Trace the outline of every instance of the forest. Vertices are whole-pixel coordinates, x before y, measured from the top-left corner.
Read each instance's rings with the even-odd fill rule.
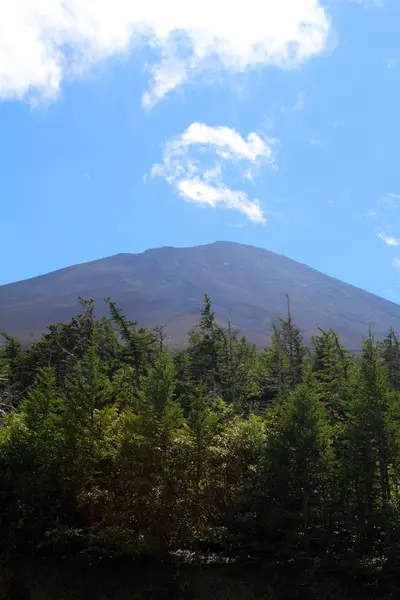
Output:
[[[4,332],[0,355],[0,598],[66,599],[107,598],[209,598],[212,592],[215,599],[352,598],[355,590],[365,598],[399,598],[400,538],[400,339],[392,329],[383,340],[376,341],[369,330],[357,354],[344,347],[335,331],[321,329],[307,346],[290,311],[272,327],[265,350],[250,345],[231,325],[220,326],[206,294],[198,324],[189,332],[185,349],[169,349],[167,328],[146,329],[127,319],[111,299],[107,299],[108,317],[97,318],[93,301],[80,299],[80,312],[68,323],[55,324],[26,347]],[[43,592],[40,570],[55,574],[52,585],[72,585],[73,573],[86,573],[76,578],[85,587]],[[107,587],[111,574],[118,575],[121,592],[111,592]],[[199,575],[204,581],[215,578],[203,593],[195,580]],[[95,593],[90,587],[94,581],[104,581]],[[146,572],[153,583],[140,583]],[[123,586],[137,586],[133,595]]]

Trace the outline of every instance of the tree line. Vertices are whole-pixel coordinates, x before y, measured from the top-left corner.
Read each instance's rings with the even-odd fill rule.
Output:
[[[0,559],[5,562],[23,556],[56,556],[93,562],[123,558],[161,560],[176,558],[261,564],[266,568],[332,572],[373,582],[395,579],[400,559],[400,340],[392,329],[384,340],[376,342],[369,331],[357,356],[344,347],[335,331],[321,329],[307,348],[290,312],[273,327],[269,346],[260,352],[229,325],[223,328],[216,320],[210,299],[206,294],[198,325],[189,332],[185,349],[173,352],[167,347],[165,327],[149,330],[126,318],[112,300],[108,299],[109,316],[96,319],[94,302],[81,299],[81,311],[68,323],[54,325],[27,349],[6,333],[0,353]]]

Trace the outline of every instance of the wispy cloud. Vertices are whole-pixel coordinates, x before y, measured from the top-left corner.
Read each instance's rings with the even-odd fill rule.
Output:
[[[108,58],[130,52],[135,48],[147,47],[149,51],[151,85],[143,98],[144,105],[151,106],[175,88],[194,77],[196,73],[212,70],[236,72],[273,65],[285,69],[295,68],[327,49],[331,25],[330,19],[322,0],[205,0],[148,0],[141,2],[134,0],[17,0],[0,4],[0,98],[22,99],[26,96],[51,99],[58,96],[63,79],[81,75],[95,64]]]
[[[386,236],[384,232],[379,232],[378,235],[379,238],[387,245],[396,247],[400,245],[400,240],[397,238],[392,237],[390,236]]]
[[[391,57],[387,59],[386,65],[387,69],[391,70],[396,68],[397,66],[397,58],[393,57]]]
[[[348,2],[356,4],[360,4],[366,8],[381,8],[385,5],[383,0],[345,0]]]
[[[377,198],[376,206],[366,213],[366,217],[373,220],[374,226],[374,232],[387,246],[396,247],[400,246],[400,238],[397,237],[392,233],[398,231],[399,227],[400,194],[396,192],[389,192]]]
[[[292,108],[293,111],[299,111],[304,107],[305,99],[306,95],[305,92],[299,92],[295,103]]]
[[[400,270],[400,258],[394,258],[392,262],[392,266],[396,269]]]
[[[233,165],[242,182],[249,179],[249,172],[253,178],[262,165],[274,166],[275,160],[273,147],[277,140],[262,137],[256,133],[250,133],[245,140],[238,132],[226,127],[211,127],[201,123],[193,123],[181,136],[165,145],[163,163],[154,165],[152,169],[152,177],[159,176],[165,179],[184,200],[204,206],[215,207],[219,206],[240,212],[253,222],[262,223],[266,221],[265,213],[259,201],[248,197],[247,192],[242,189],[231,189],[224,180],[226,166]]]
[[[384,205],[388,206],[392,208],[396,208],[399,206],[400,202],[400,194],[391,192],[381,197],[377,200],[379,205]]]
[[[325,142],[324,141],[313,138],[309,138],[309,140],[308,140],[310,144],[311,145],[315,147],[319,147],[321,148],[325,146]]]
[[[381,221],[381,225],[380,226],[382,230],[386,230],[391,228],[391,226],[387,225],[387,221],[393,219],[396,214],[397,210],[400,206],[400,194],[394,192],[390,192],[377,198],[376,203],[376,207],[368,211],[366,214],[367,217],[379,217]]]

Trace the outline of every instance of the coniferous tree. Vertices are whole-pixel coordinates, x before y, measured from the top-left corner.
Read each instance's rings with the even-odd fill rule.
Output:
[[[261,401],[263,405],[267,405],[271,402],[284,398],[288,393],[291,388],[292,382],[292,374],[289,359],[285,353],[283,348],[282,335],[280,328],[275,324],[272,329],[271,345],[261,353],[259,359],[259,378],[261,390]]]
[[[123,343],[118,358],[122,362],[130,365],[134,368],[136,375],[136,382],[137,388],[139,391],[141,378],[152,364],[156,353],[156,345],[155,347],[156,338],[148,331],[142,327],[137,328],[137,322],[127,319],[113,301],[108,298],[106,301],[108,305],[112,320],[117,328]]]
[[[381,362],[378,350],[371,333],[363,344],[362,353],[358,366],[353,394],[349,408],[349,418],[345,432],[344,473],[345,488],[348,492],[348,502],[361,549],[371,547],[379,537],[391,499],[392,487],[390,475],[395,453],[395,448],[392,430],[389,425],[391,397],[386,368]]]
[[[358,358],[344,348],[334,330],[322,331],[313,338],[311,350],[306,349],[288,306],[288,315],[273,328],[270,347],[260,353],[231,327],[219,325],[206,295],[199,325],[190,332],[187,347],[177,352],[167,348],[163,326],[151,332],[126,319],[116,305],[109,301],[111,317],[96,318],[93,302],[81,299],[81,312],[69,322],[50,326],[48,332],[26,348],[6,335],[0,354],[0,561],[44,553],[94,562],[115,557],[153,557],[165,561],[176,555],[207,558],[220,554],[221,561],[241,559],[259,562],[277,574],[279,566],[299,577],[331,574],[333,568],[341,574],[380,583],[396,577],[400,554],[400,401],[398,385],[399,340],[393,330],[377,345],[370,334]]]
[[[321,330],[318,336],[313,337],[313,349],[311,357],[311,366],[314,377],[317,383],[321,399],[334,421],[345,416],[345,408],[348,402],[351,388],[352,374],[352,361],[350,353],[342,346],[336,333],[332,330],[325,331]]]
[[[391,327],[387,336],[377,344],[379,352],[387,369],[389,381],[392,387],[398,391],[400,391],[400,341],[398,336]]]
[[[287,397],[281,406],[276,407],[269,415],[269,429],[264,455],[248,480],[240,501],[240,517],[236,521],[241,524],[239,540],[244,552],[264,561],[286,562],[290,557],[296,561],[308,557],[316,557],[321,549],[320,539],[324,518],[329,511],[330,478],[333,470],[333,460],[330,441],[330,429],[321,403],[311,377]]]
[[[276,531],[282,528],[284,536],[282,551],[289,549],[302,552],[311,552],[310,544],[314,542],[313,535],[319,523],[327,482],[331,467],[329,428],[317,394],[311,380],[298,388],[288,399],[275,435],[271,437],[268,453],[270,464],[268,468],[269,477],[272,530]]]
[[[262,354],[260,358],[260,366],[259,375],[261,379],[261,385],[263,389],[262,396],[263,404],[284,397],[299,384],[302,382],[305,373],[307,350],[304,345],[301,333],[294,323],[290,308],[290,301],[287,295],[287,319],[279,319],[278,324],[274,325],[272,329],[271,344]]]
[[[230,320],[229,320],[227,329],[222,332],[222,342],[220,352],[220,377],[221,383],[220,394],[226,402],[232,404],[239,410],[248,413],[252,405],[257,404],[257,400],[260,392],[257,376],[256,358],[256,349],[254,345],[248,343],[244,337],[238,339],[237,334],[232,328]]]
[[[20,410],[11,415],[4,433],[6,443],[0,456],[1,467],[0,486],[2,490],[0,504],[0,529],[6,541],[12,545],[30,544],[34,547],[38,545],[46,530],[58,518],[62,517],[62,497],[59,470],[63,441],[61,424],[63,416],[63,399],[57,386],[53,368],[47,368],[39,376],[35,384],[21,404]]]
[[[280,319],[279,333],[280,345],[281,351],[287,359],[289,364],[291,381],[291,388],[294,389],[297,385],[301,383],[304,375],[305,361],[307,350],[303,343],[303,339],[299,329],[294,323],[290,307],[290,300],[288,295],[287,297],[287,315],[286,319]]]
[[[220,357],[224,336],[223,328],[217,322],[212,307],[211,299],[205,293],[201,316],[199,325],[192,329],[189,335],[189,344],[187,350],[190,360],[191,377],[193,381],[202,382],[206,385],[207,389],[212,391],[214,397],[219,393],[221,384],[220,367]]]
[[[103,470],[110,464],[110,460],[114,450],[114,442],[112,438],[112,432],[118,421],[117,407],[113,402],[113,386],[106,373],[106,365],[101,361],[97,347],[92,345],[77,366],[74,375],[67,383],[65,395],[65,408],[63,422],[63,459],[61,467],[65,490],[72,503],[86,502],[83,497],[89,498],[90,492],[95,489]]]

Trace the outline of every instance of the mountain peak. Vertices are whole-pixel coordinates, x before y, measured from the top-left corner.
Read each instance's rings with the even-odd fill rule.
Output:
[[[148,327],[167,322],[172,343],[183,344],[186,332],[197,320],[204,293],[208,293],[212,299],[218,318],[225,323],[229,315],[234,326],[240,328],[243,334],[258,345],[265,345],[273,322],[286,311],[285,295],[290,294],[292,311],[296,321],[308,340],[319,327],[336,329],[348,345],[355,346],[367,334],[369,324],[378,337],[383,336],[391,325],[400,331],[400,306],[332,278],[288,258],[257,247],[226,241],[217,241],[212,244],[183,248],[166,247],[150,249],[140,254],[121,253],[111,257],[74,266],[26,281],[0,286],[0,329],[23,338],[30,329],[38,333],[51,323],[69,319],[78,310],[77,297],[94,298],[99,316],[107,311],[103,299],[109,295],[129,317]]]

